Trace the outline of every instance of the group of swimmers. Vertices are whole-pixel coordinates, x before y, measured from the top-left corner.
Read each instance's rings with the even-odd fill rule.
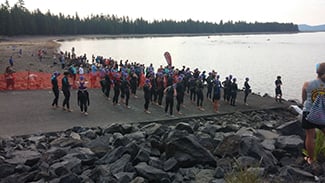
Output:
[[[79,76],[78,87],[78,91],[77,96],[78,106],[80,107],[81,113],[87,116],[88,114],[87,110],[89,105],[90,105],[89,94],[87,90],[87,83],[85,77],[82,75]],[[71,74],[67,71],[63,72],[64,76],[61,81],[62,83],[62,92],[64,96],[64,98],[62,106],[63,110],[70,112],[74,111],[70,108],[70,97],[71,93],[70,92],[71,86],[69,82],[69,78],[67,77]],[[53,94],[54,92],[54,98],[52,104],[52,108],[59,108],[58,102],[59,96],[58,76],[61,74],[58,72],[54,72],[51,78],[52,88]]]
[[[221,97],[221,92],[223,87],[224,98],[230,105],[235,106],[238,87],[236,79],[230,75],[221,83],[220,76],[213,70],[207,74],[205,71],[201,72],[197,68],[193,70],[184,66],[182,69],[175,69],[172,65],[162,66],[155,70],[152,64],[145,68],[144,64],[124,62],[117,62],[112,59],[103,59],[101,56],[98,61],[97,56],[96,61],[91,64],[90,82],[92,83],[99,75],[100,81],[101,89],[106,98],[113,101],[113,106],[122,103],[126,108],[130,108],[129,103],[130,95],[137,99],[137,89],[142,88],[144,95],[144,112],[150,114],[149,108],[149,104],[155,104],[162,107],[163,98],[165,97],[165,105],[164,110],[167,115],[173,116],[174,106],[174,99],[176,99],[176,112],[181,115],[181,106],[184,106],[184,97],[187,93],[192,103],[196,104],[199,110],[204,111],[203,104],[205,84],[207,88],[206,98],[213,102],[214,111],[218,113],[219,109],[219,101]],[[82,73],[78,73],[81,75],[76,83],[78,91],[78,104],[82,113],[88,116],[87,109],[89,102],[89,94],[85,85],[85,78]],[[83,64],[80,64],[78,69],[73,74],[70,70],[65,71],[62,80],[62,91],[65,98],[63,102],[63,109],[71,112],[69,103],[70,95],[70,84],[67,76],[71,75],[74,83],[76,72],[83,71]],[[55,97],[52,104],[54,108],[58,107],[57,99],[59,91],[57,81],[58,72],[52,74],[52,84]],[[251,91],[248,77],[244,84],[245,97],[244,101],[247,106],[247,96]],[[113,95],[111,100],[111,90],[113,90]]]

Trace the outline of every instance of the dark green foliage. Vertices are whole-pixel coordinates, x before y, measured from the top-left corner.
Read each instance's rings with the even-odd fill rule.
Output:
[[[279,23],[275,22],[269,23],[261,23],[257,22],[253,23],[247,23],[243,21],[233,22],[232,21],[224,22],[221,20],[219,24],[215,23],[196,21],[190,19],[185,21],[161,20],[160,21],[156,20],[152,22],[147,21],[142,18],[138,18],[133,20],[128,17],[118,17],[114,15],[94,15],[82,19],[81,20],[76,12],[75,16],[54,15],[49,12],[44,14],[38,9],[31,12],[24,7],[24,0],[20,0],[12,7],[9,6],[8,2],[1,4],[0,11],[0,35],[14,36],[17,35],[67,35],[90,34],[108,34],[112,35],[123,34],[183,34],[206,33],[220,33],[253,32],[298,32],[298,26],[292,23]]]

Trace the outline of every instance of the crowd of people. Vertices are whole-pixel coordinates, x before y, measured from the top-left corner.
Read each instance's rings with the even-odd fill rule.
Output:
[[[127,60],[118,62],[111,58],[106,58],[92,55],[90,62],[85,54],[81,56],[77,56],[73,47],[71,51],[61,52],[53,55],[53,65],[60,63],[61,69],[65,76],[61,82],[62,86],[62,92],[65,97],[62,108],[68,111],[71,111],[69,103],[71,88],[77,89],[81,91],[86,91],[89,84],[92,89],[99,81],[103,93],[108,100],[112,99],[113,105],[123,103],[126,108],[130,108],[129,103],[130,97],[138,98],[137,91],[139,88],[143,89],[145,102],[144,109],[145,113],[150,113],[149,108],[149,104],[155,104],[161,107],[163,106],[163,99],[165,99],[165,112],[173,116],[174,108],[174,99],[176,104],[176,112],[182,115],[181,108],[184,103],[184,96],[189,94],[190,102],[196,104],[198,109],[204,111],[203,105],[204,99],[212,102],[214,111],[218,113],[219,109],[219,102],[223,92],[223,100],[232,106],[236,106],[237,93],[239,89],[236,78],[231,75],[227,76],[224,81],[220,81],[220,77],[216,71],[212,70],[209,72],[201,71],[197,68],[193,70],[185,66],[179,69],[171,65],[161,66],[155,70],[153,63],[146,67],[144,64],[133,62]],[[15,71],[13,69],[14,61],[11,56],[8,61],[9,65],[5,72],[5,76],[7,83],[7,89],[11,88],[14,89],[14,79],[13,75]],[[59,87],[57,79],[59,72],[54,72],[51,78],[53,92],[55,96],[52,106],[56,108],[59,94]],[[276,101],[281,102],[282,96],[281,86],[282,84],[280,75],[275,82],[276,87],[275,92]],[[252,90],[249,83],[249,78],[246,77],[243,89],[244,93],[244,104],[248,106],[247,99]],[[87,107],[83,106],[81,110],[87,114]],[[88,82],[84,74],[90,75]],[[38,52],[40,56],[45,52],[41,50]],[[82,87],[80,89],[80,83],[84,83]],[[89,95],[87,91],[88,99],[89,104]]]
[[[139,88],[143,90],[144,106],[144,112],[150,114],[150,104],[154,104],[161,107],[167,115],[173,116],[175,99],[176,101],[176,112],[181,115],[181,108],[184,107],[184,96],[188,95],[191,102],[200,110],[204,111],[203,103],[206,99],[212,102],[214,111],[219,113],[219,102],[222,97],[225,102],[232,106],[236,106],[237,93],[239,89],[237,79],[230,75],[226,77],[223,81],[220,81],[220,76],[216,71],[212,70],[209,72],[201,71],[197,68],[193,70],[185,66],[179,69],[169,65],[155,69],[151,63],[147,68],[145,65],[134,62],[124,61],[117,62],[111,58],[106,59],[99,56],[93,57],[90,63],[85,55],[77,57],[73,48],[71,54],[68,52],[61,52],[57,55],[53,55],[53,65],[57,64],[57,57],[60,62],[64,77],[61,80],[61,89],[64,96],[62,109],[69,112],[73,111],[70,106],[70,92],[73,87],[77,89],[77,102],[82,114],[88,115],[88,107],[90,104],[89,94],[87,90],[88,84],[93,85],[97,82],[100,82],[101,90],[108,101],[112,100],[113,105],[124,105],[126,109],[130,108],[129,103],[130,97],[139,98],[137,93]],[[307,151],[306,161],[311,165],[316,158],[314,153],[316,129],[320,129],[325,134],[325,106],[314,104],[321,99],[325,104],[325,63],[319,63],[316,68],[317,78],[304,83],[302,90],[303,113],[302,118],[302,127],[306,132],[305,147]],[[15,71],[14,66],[15,62],[12,56],[8,60],[9,64],[5,71],[5,78],[8,90],[10,88],[14,89],[14,75]],[[59,108],[58,100],[60,93],[58,77],[60,73],[56,71],[51,76],[52,89],[54,94],[54,98],[52,104],[52,108]],[[281,76],[277,76],[275,83],[275,101],[281,103],[282,101],[282,83]],[[249,82],[249,78],[246,78],[243,86],[244,98],[244,104],[248,105],[247,99],[252,90]],[[316,110],[318,119],[313,119],[309,116]],[[42,55],[47,52],[39,51],[38,54],[40,61],[42,61]],[[90,74],[90,82],[85,78],[85,73]],[[22,54],[22,50],[20,50],[20,55]],[[96,80],[99,76],[100,80]],[[163,99],[165,103],[163,107]]]
[[[173,116],[174,106],[176,102],[176,112],[180,115],[182,114],[181,109],[184,105],[184,96],[189,95],[190,100],[199,110],[204,111],[203,104],[205,98],[213,103],[213,109],[217,114],[219,111],[219,101],[223,92],[223,99],[232,106],[236,106],[237,93],[239,89],[236,78],[231,75],[227,76],[224,81],[220,81],[220,77],[216,71],[211,70],[211,72],[201,71],[197,68],[193,70],[185,66],[179,69],[171,65],[161,66],[155,69],[152,63],[147,67],[143,64],[127,61],[116,61],[111,58],[106,59],[100,56],[94,57],[93,55],[90,64],[86,55],[76,57],[73,48],[71,53],[61,52],[59,57],[65,76],[62,80],[62,91],[64,95],[63,110],[71,111],[69,104],[70,94],[69,89],[73,87],[78,89],[78,103],[82,112],[87,114],[87,105],[89,105],[89,95],[87,91],[87,97],[80,97],[79,94],[84,93],[87,89],[83,75],[88,72],[90,76],[88,83],[91,87],[95,82],[99,82],[103,93],[107,100],[112,100],[113,105],[118,105],[122,104],[126,108],[130,108],[129,103],[130,97],[139,98],[137,93],[139,88],[143,90],[144,102],[144,112],[150,114],[150,104],[154,104],[163,108],[163,99],[165,99],[164,108],[166,115]],[[58,72],[54,72],[52,78],[53,90],[55,97],[52,106],[57,108],[57,98],[58,88],[56,79]],[[247,98],[251,90],[248,77],[246,78],[243,89],[245,93],[244,103],[247,105]],[[68,83],[68,75],[73,84]]]
[[[144,103],[144,112],[150,114],[150,104],[154,104],[163,108],[167,116],[173,116],[175,99],[176,99],[176,110],[178,114],[182,115],[181,108],[184,103],[184,96],[189,94],[189,100],[200,110],[204,111],[203,104],[205,98],[213,103],[213,109],[217,114],[219,111],[219,102],[223,92],[223,100],[232,106],[236,106],[237,93],[239,89],[236,78],[231,75],[227,76],[224,81],[220,81],[220,76],[213,70],[207,74],[205,71],[201,72],[197,68],[193,70],[184,66],[180,69],[175,68],[171,65],[161,66],[156,70],[151,63],[147,68],[143,64],[124,62],[117,62],[112,59],[104,59],[100,57],[97,62],[96,59],[91,65],[91,72],[99,73],[101,89],[107,99],[111,101],[111,89],[113,89],[113,106],[122,103],[126,108],[130,108],[129,103],[130,95],[137,99],[137,88],[143,89]],[[317,64],[317,79],[304,83],[302,90],[303,111],[302,122],[302,127],[306,132],[305,147],[307,152],[306,163],[313,164],[316,158],[314,153],[316,129],[320,129],[325,134],[325,105],[316,105],[317,101],[321,101],[325,104],[325,92],[324,88],[325,84],[325,63]],[[84,62],[79,67],[79,78],[77,82],[78,88],[78,104],[82,113],[88,116],[87,109],[89,102],[89,96],[83,75],[82,69]],[[64,94],[63,109],[65,110],[72,111],[69,106],[69,100],[70,94],[69,90],[70,86],[66,77],[71,76],[71,72],[66,71],[62,80],[62,90]],[[275,83],[275,101],[281,103],[282,101],[282,83],[281,76],[277,76]],[[247,99],[252,90],[249,82],[249,78],[246,78],[243,86],[244,98],[244,104],[248,106]],[[56,80],[53,85],[53,89],[55,96],[52,106],[58,107],[57,101],[58,89]],[[308,115],[315,113],[317,117],[314,119]],[[57,77],[59,73],[54,73],[52,79]],[[165,98],[165,106],[163,107],[163,98]]]

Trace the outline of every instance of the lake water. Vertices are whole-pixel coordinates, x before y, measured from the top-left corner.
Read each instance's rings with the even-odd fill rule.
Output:
[[[287,99],[296,99],[301,100],[301,88],[304,81],[312,79],[316,77],[315,70],[316,63],[325,62],[325,32],[318,32],[316,33],[278,34],[236,35],[185,36],[128,38],[117,38],[91,39],[85,38],[60,42],[62,51],[70,51],[74,46],[77,55],[83,55],[85,52],[90,60],[92,54],[107,57],[111,57],[116,60],[124,60],[128,59],[131,62],[139,62],[148,65],[153,62],[155,69],[162,65],[167,65],[163,53],[168,50],[171,55],[174,67],[181,68],[184,64],[192,69],[197,68],[208,72],[214,69],[221,76],[222,80],[230,74],[237,78],[240,89],[243,85],[245,77],[249,77],[253,92],[263,94],[267,93],[274,97],[274,82],[277,75],[281,75],[283,84],[283,97]]]

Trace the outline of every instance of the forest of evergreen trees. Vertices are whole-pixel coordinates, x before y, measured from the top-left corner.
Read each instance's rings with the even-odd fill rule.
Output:
[[[126,16],[120,17],[113,15],[94,15],[84,18],[80,18],[77,13],[73,16],[64,16],[63,14],[55,15],[50,12],[44,14],[38,9],[31,12],[24,7],[24,0],[19,0],[16,4],[11,7],[8,2],[1,4],[0,11],[0,35],[10,36],[23,35],[68,35],[91,34],[106,34],[110,35],[127,34],[183,34],[206,33],[220,33],[253,32],[298,32],[298,26],[292,23],[279,23],[275,22],[267,23],[261,23],[257,22],[253,23],[247,23],[243,21],[233,22],[233,21],[214,23],[189,20],[183,21],[163,20],[150,22],[140,18],[133,20]]]

